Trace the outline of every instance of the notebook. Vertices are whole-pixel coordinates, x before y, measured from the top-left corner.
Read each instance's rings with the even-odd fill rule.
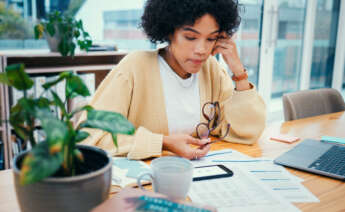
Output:
[[[297,169],[313,173],[330,177],[337,179],[345,180],[345,146],[337,144],[324,142],[316,140],[306,139],[297,145],[292,149],[284,153],[280,156],[274,160],[275,163]]]

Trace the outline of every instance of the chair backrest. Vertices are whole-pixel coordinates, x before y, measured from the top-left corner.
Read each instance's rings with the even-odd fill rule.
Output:
[[[310,90],[306,90],[289,93],[283,95],[283,99],[284,117],[285,121],[287,121],[319,115],[336,112],[343,111],[345,110],[345,103],[340,93],[336,89],[328,88],[321,88],[323,89]]]

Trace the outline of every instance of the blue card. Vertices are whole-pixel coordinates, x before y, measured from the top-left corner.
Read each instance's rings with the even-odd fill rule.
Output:
[[[345,138],[334,137],[328,136],[322,136],[321,141],[325,142],[334,143],[341,144],[345,144]]]

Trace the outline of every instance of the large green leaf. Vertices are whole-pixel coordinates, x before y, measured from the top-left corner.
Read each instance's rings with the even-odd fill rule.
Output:
[[[135,128],[122,114],[114,112],[95,110],[89,110],[87,116],[87,120],[80,125],[80,128],[86,127],[87,128],[94,128],[103,130],[108,132],[111,133],[115,144],[117,147],[116,136],[118,133],[123,134],[132,134],[135,132]]]
[[[34,183],[54,174],[60,167],[63,161],[63,155],[61,151],[53,155],[49,154],[49,147],[47,142],[41,142],[32,149],[32,150],[25,158],[22,165],[20,176],[20,183],[23,185]]]
[[[34,82],[24,70],[25,69],[23,64],[14,64],[6,67],[6,77],[2,76],[2,82],[14,87],[18,90],[27,90],[31,88],[33,86]]]
[[[65,79],[61,77],[58,78],[58,79],[48,82],[45,83],[41,86],[45,89],[48,89],[53,86],[57,84],[63,80]]]
[[[56,149],[57,147],[62,148],[62,145],[64,141],[68,138],[68,128],[65,123],[57,119],[54,116],[48,109],[36,109],[36,117],[40,120],[41,124],[42,127],[46,135],[46,139],[49,145],[50,151],[54,152],[58,151]]]
[[[46,25],[46,29],[50,36],[54,36],[56,32],[55,29],[55,23],[47,23]]]
[[[74,75],[66,79],[66,97],[69,98],[73,98],[77,96],[84,96],[82,97],[90,96],[90,93],[87,87],[79,76],[75,75]]]
[[[21,127],[17,127],[13,126],[13,128],[17,136],[18,136],[25,141],[28,139],[29,139],[29,131],[25,128]]]
[[[75,48],[76,50],[76,46],[72,41],[69,45],[69,54],[72,56],[74,56]]]
[[[69,118],[72,118],[75,114],[85,110],[88,111],[93,110],[93,107],[89,105],[85,105],[85,106],[78,108],[74,109],[69,115]]]
[[[76,137],[75,136],[75,141],[78,142],[82,141],[87,138],[90,134],[88,132],[82,131],[78,131]]]
[[[10,123],[14,129],[18,136],[19,136],[23,139],[26,140],[28,137],[29,132],[28,131],[24,126],[25,120],[25,111],[24,111],[22,106],[18,103],[13,107],[11,108],[10,117]]]
[[[7,74],[5,73],[0,73],[0,83],[7,84],[8,86],[9,82],[7,76]]]
[[[37,24],[34,28],[35,39],[38,39],[42,37],[43,35],[44,30],[44,26],[41,24]]]
[[[34,127],[33,124],[34,124],[33,120],[36,116],[36,112],[37,108],[43,109],[48,112],[46,114],[50,114],[49,107],[50,103],[49,100],[43,97],[36,99],[24,98],[24,97],[19,99],[16,105],[11,108],[10,113],[10,123],[13,127],[15,131],[22,139],[26,140],[30,134],[29,129],[30,131],[28,124],[32,123],[30,127]]]
[[[58,51],[60,52],[62,56],[68,56],[68,54],[69,50],[70,50],[68,41],[66,41],[66,40],[62,38],[59,43],[58,46]]]
[[[28,98],[24,98],[24,97],[18,100],[18,104],[20,104],[22,108],[22,109],[26,115],[27,116],[34,117],[35,115],[36,108],[35,110],[35,108],[39,106],[37,103],[38,102],[34,99]]]
[[[73,76],[73,72],[69,71],[66,71],[61,73],[60,72],[59,77],[66,79],[64,78],[69,78]]]
[[[36,106],[40,108],[49,108],[50,104],[51,104],[50,100],[44,97],[40,97],[39,99],[35,99]]]
[[[17,104],[11,108],[10,113],[10,122],[12,126],[17,127],[22,127],[24,126],[24,122],[27,122],[27,124],[34,118],[35,112],[35,107],[37,106],[36,102],[32,99],[24,98],[20,98],[22,99],[19,99]]]
[[[22,105],[20,103],[21,99],[19,99],[18,103],[10,109],[10,122],[12,125],[16,125],[16,123],[23,123],[25,121],[25,117],[24,113],[25,115]]]
[[[56,92],[52,91],[51,92],[54,100],[54,104],[59,107],[62,112],[62,113],[64,117],[67,113],[66,109],[64,104]]]

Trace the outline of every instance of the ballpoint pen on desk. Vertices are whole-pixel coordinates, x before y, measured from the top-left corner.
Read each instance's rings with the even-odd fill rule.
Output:
[[[272,160],[258,159],[249,159],[247,160],[212,160],[212,162],[261,162],[270,161]]]
[[[207,154],[207,155],[203,157],[209,157],[217,155],[227,154],[231,154],[232,152],[232,150],[227,150],[229,151],[216,152],[212,153],[212,152]]]

